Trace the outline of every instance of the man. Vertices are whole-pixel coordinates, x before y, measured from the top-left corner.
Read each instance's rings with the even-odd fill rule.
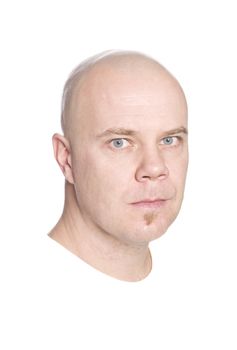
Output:
[[[161,236],[175,219],[181,207],[188,163],[187,125],[187,105],[183,91],[176,79],[161,65],[153,59],[137,52],[111,51],[90,58],[73,71],[65,86],[62,107],[62,125],[64,136],[57,134],[53,135],[53,142],[55,157],[65,177],[65,204],[62,216],[57,224],[50,232],[50,236],[90,265],[106,274],[125,281],[138,281],[147,277],[152,268],[152,260],[149,248],[149,242]]]

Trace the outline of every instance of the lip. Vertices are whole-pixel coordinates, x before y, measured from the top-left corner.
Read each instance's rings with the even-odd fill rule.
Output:
[[[132,206],[140,208],[150,208],[154,209],[161,208],[165,204],[167,200],[163,199],[153,199],[155,200],[148,199],[144,199],[142,200],[137,202],[131,203]]]

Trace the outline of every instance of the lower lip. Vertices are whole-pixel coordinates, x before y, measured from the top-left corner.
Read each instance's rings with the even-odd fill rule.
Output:
[[[157,209],[163,207],[166,201],[167,200],[156,200],[158,201],[153,201],[149,202],[145,201],[134,203],[132,203],[133,207],[142,208],[146,208]]]

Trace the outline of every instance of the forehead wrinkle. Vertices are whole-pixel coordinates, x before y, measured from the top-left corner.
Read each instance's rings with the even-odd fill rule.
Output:
[[[167,108],[167,100],[169,100],[169,104],[175,104],[180,108],[187,110],[185,97],[179,84],[167,73],[160,74],[144,67],[143,70],[147,73],[142,76],[138,76],[136,68],[126,74],[123,72],[115,70],[111,74],[106,71],[98,71],[95,76],[88,77],[85,85],[82,89],[83,97],[89,101],[104,106],[126,108],[126,113],[130,113],[134,114],[134,107],[142,109],[157,107],[161,110]]]

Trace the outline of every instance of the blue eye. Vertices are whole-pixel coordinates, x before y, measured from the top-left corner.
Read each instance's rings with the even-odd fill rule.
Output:
[[[163,140],[163,141],[165,145],[169,145],[173,144],[174,140],[174,138],[172,137],[165,137]]]
[[[169,146],[174,144],[176,142],[177,144],[177,139],[179,139],[175,136],[168,136],[164,138],[163,137],[162,141],[165,146]]]
[[[112,143],[113,147],[118,148],[123,148],[126,141],[127,140],[125,140],[121,138],[117,139],[112,140]]]

